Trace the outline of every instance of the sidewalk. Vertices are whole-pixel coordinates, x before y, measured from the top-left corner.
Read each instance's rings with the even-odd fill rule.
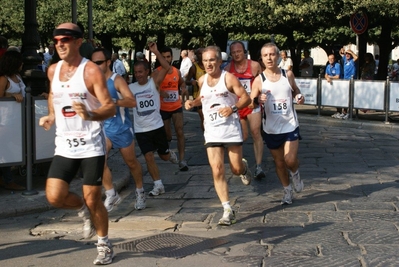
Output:
[[[226,166],[226,176],[229,182],[230,201],[237,212],[237,223],[229,227],[221,227],[216,224],[222,214],[222,209],[214,189],[197,112],[185,112],[186,158],[190,167],[189,172],[179,172],[176,166],[168,162],[157,161],[166,191],[164,195],[147,198],[147,209],[140,211],[134,210],[134,185],[119,153],[114,150],[109,160],[116,186],[123,198],[122,203],[110,213],[110,237],[115,246],[116,256],[113,266],[149,266],[316,266],[399,266],[399,234],[399,168],[398,123],[385,124],[382,114],[373,112],[359,115],[359,120],[343,121],[331,118],[334,109],[323,108],[320,118],[313,106],[298,107],[302,139],[299,151],[301,176],[305,184],[304,191],[295,195],[293,205],[281,206],[282,188],[275,173],[274,163],[268,150],[264,151],[263,166],[267,177],[246,187]],[[0,218],[25,214],[29,212],[44,212],[50,209],[44,197],[44,177],[35,177],[34,188],[40,194],[27,196],[0,189]],[[54,210],[50,219],[30,230],[32,235],[50,239],[59,238],[79,240],[81,235],[81,222],[74,211]],[[145,192],[149,192],[153,186],[142,156],[136,146],[136,152],[143,167]],[[244,155],[253,171],[254,163],[252,141],[248,140],[243,147]],[[73,190],[78,190],[81,180],[75,179],[72,185]],[[172,149],[176,150],[176,140],[172,140]],[[396,115],[392,114],[393,121]]]

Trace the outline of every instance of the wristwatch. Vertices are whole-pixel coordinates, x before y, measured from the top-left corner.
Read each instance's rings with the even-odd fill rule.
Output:
[[[233,112],[233,113],[237,113],[238,109],[236,106],[237,105],[232,105],[231,108]]]

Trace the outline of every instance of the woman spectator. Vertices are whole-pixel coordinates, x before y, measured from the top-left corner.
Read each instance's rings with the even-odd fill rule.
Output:
[[[361,80],[373,80],[374,78],[374,76],[376,65],[373,55],[371,53],[367,53],[365,54],[364,63],[361,68]]]
[[[22,56],[20,52],[14,50],[6,51],[0,59],[0,97],[14,97],[17,102],[22,103],[25,95],[25,86],[19,73],[22,69],[23,62]],[[11,167],[1,167],[2,175],[3,176],[0,180],[0,186],[4,187],[10,190],[25,190],[25,187],[21,186],[14,182],[11,171]],[[11,113],[8,117],[6,109],[2,116],[2,120],[12,119]]]
[[[6,52],[0,59],[0,97],[14,97],[18,103],[22,102],[25,95],[25,86],[19,73],[22,69],[23,64],[22,60],[22,56],[19,52],[10,50]]]

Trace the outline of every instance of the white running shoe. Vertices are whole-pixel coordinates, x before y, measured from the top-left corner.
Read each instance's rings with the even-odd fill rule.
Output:
[[[292,188],[291,190],[287,189],[284,189],[284,194],[283,198],[281,202],[281,205],[287,204],[289,204],[287,205],[292,204],[293,192]]]
[[[347,113],[345,114],[341,114],[341,119],[346,120],[349,118],[349,114]]]
[[[95,227],[94,226],[92,222],[91,223],[90,214],[88,208],[85,206],[83,210],[81,210],[78,212],[78,216],[83,219],[83,229],[82,227],[83,232],[82,235],[84,239],[89,239],[95,235],[96,233]]]
[[[152,190],[149,192],[149,196],[157,196],[161,194],[165,193],[165,190],[163,185],[162,184],[160,185],[154,185],[153,190]]]
[[[108,242],[107,244],[100,244],[96,243],[97,247],[98,255],[96,259],[93,262],[94,265],[106,265],[112,263],[112,262],[114,255],[113,249],[111,243]]]
[[[136,196],[135,209],[137,210],[141,210],[146,208],[146,202],[145,193],[144,191],[139,193],[136,190]]]
[[[104,205],[107,211],[110,212],[113,210],[114,206],[118,205],[121,201],[121,198],[117,192],[116,191],[114,196],[112,196],[106,195],[106,198],[104,202]]]
[[[340,118],[341,117],[341,113],[337,112],[334,114],[330,116],[333,118]]]
[[[252,175],[252,174],[249,168],[248,169],[248,164],[246,159],[243,158],[242,161],[244,163],[245,169],[245,174],[241,174],[240,177],[242,181],[243,184],[245,185],[249,185],[251,183]]]
[[[169,161],[174,164],[178,164],[179,162],[179,161],[176,154],[173,151],[169,150],[170,156]]]
[[[293,174],[290,170],[289,172],[290,174],[290,178],[291,180],[293,185],[294,191],[298,193],[302,191],[304,186],[302,179],[301,181],[299,170],[298,170],[294,173]]]
[[[236,223],[236,220],[235,213],[232,209],[228,208],[230,209],[224,209],[224,212],[222,218],[219,220],[218,225],[227,226],[231,225],[232,224]]]

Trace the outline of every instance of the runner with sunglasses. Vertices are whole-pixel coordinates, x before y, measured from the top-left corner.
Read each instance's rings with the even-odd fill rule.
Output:
[[[112,246],[108,239],[108,215],[101,198],[102,181],[105,158],[105,151],[106,147],[102,121],[115,115],[115,106],[108,92],[104,75],[96,64],[81,56],[79,52],[83,35],[79,27],[72,23],[62,23],[53,32],[55,47],[61,59],[57,64],[52,64],[48,70],[50,89],[48,101],[49,114],[40,119],[39,124],[47,130],[56,123],[55,154],[49,170],[46,185],[46,197],[50,204],[58,208],[75,209],[84,220],[83,235],[86,239],[92,237],[97,230],[98,240],[97,245],[98,255],[93,263],[97,265],[108,264],[112,262],[113,254]],[[69,185],[80,167],[83,174],[83,198],[77,194],[69,191]]]

